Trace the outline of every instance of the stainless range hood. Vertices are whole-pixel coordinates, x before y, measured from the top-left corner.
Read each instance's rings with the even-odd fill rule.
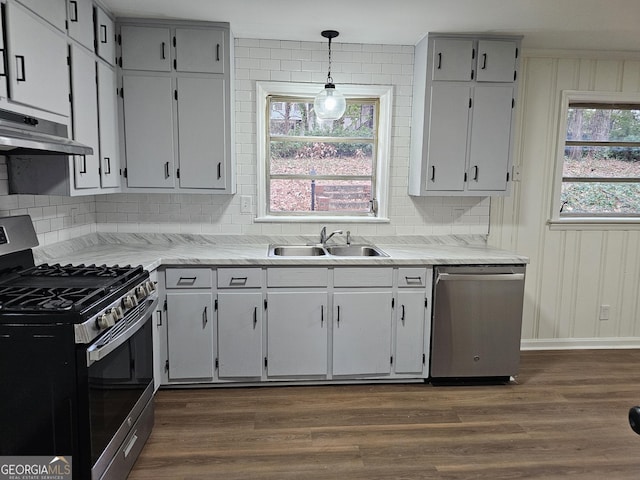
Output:
[[[76,155],[87,155],[93,153],[93,148],[72,140],[68,138],[67,125],[3,110],[0,110],[0,153],[10,156],[21,155],[49,155],[53,154]]]

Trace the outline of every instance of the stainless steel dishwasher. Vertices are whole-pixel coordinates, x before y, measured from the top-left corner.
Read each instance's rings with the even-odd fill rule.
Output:
[[[518,373],[519,365],[522,316],[524,291],[525,265],[507,265],[503,266],[448,266],[436,267],[435,271],[430,373],[432,380],[445,379],[480,379],[505,381]]]

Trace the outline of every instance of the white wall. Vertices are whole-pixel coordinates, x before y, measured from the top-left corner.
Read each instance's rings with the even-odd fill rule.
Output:
[[[513,195],[503,199],[494,199],[492,203],[489,241],[492,245],[516,251],[532,258],[527,273],[525,308],[523,322],[523,339],[566,339],[565,345],[586,343],[579,339],[602,339],[601,345],[625,344],[621,340],[640,336],[640,228],[625,230],[551,230],[546,223],[550,217],[558,135],[561,90],[640,92],[640,56],[627,53],[622,57],[612,54],[596,56],[572,52],[525,52],[522,66],[515,159],[522,172],[521,182],[515,183]],[[610,320],[599,321],[599,309],[602,304],[611,306]]]

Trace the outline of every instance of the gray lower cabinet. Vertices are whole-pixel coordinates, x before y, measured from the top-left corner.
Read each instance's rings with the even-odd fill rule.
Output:
[[[168,380],[187,380],[212,379],[214,375],[214,355],[212,305],[212,294],[209,290],[201,292],[171,292],[166,294],[167,306],[168,370]]]
[[[388,375],[391,371],[391,340],[392,306],[393,292],[390,290],[351,292],[335,292],[333,296],[334,300],[333,315],[333,375]]]
[[[328,292],[308,291],[279,291],[267,293],[267,316],[268,320],[267,341],[267,376],[308,376],[327,375],[328,327]]]
[[[213,295],[212,290],[212,271],[207,268],[167,268],[164,273],[164,288],[166,292],[164,304],[167,339],[165,366],[167,375],[165,379],[170,383],[193,382],[211,382],[214,377],[214,362],[215,356]]]
[[[166,347],[166,370],[162,381],[170,384],[193,383],[238,382],[391,379],[421,379],[428,375],[430,321],[431,267],[346,267],[268,266],[270,267],[167,268],[165,272],[166,312],[157,312],[156,319],[158,329],[166,328]]]
[[[263,357],[262,352],[263,298],[261,292],[226,291],[217,293],[218,341],[218,378],[237,378],[254,377],[259,379],[262,374]]]
[[[394,373],[400,375],[417,375],[427,378],[429,370],[429,360],[431,313],[431,293],[433,272],[432,268],[416,267],[398,268],[397,288],[397,298],[395,312],[395,328],[394,332],[395,346],[393,369]]]

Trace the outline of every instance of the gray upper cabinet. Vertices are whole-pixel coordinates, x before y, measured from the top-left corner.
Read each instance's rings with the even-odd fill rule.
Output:
[[[174,149],[173,86],[171,77],[141,76],[129,75],[122,78],[122,83],[125,124],[124,131],[127,162],[127,183],[129,187],[175,187]]]
[[[518,42],[506,40],[478,40],[478,47],[477,78],[478,82],[511,82],[516,80],[515,73],[517,70]]]
[[[100,134],[100,169],[101,187],[104,189],[120,188],[120,165],[118,143],[117,108],[116,101],[116,79],[114,70],[110,67],[98,61],[98,99]]]
[[[447,34],[431,34],[416,44],[413,91],[412,134],[410,149],[409,195],[471,195],[476,196],[505,195],[509,192],[513,139],[514,111],[517,89],[518,52],[521,37],[478,36]]]
[[[136,70],[166,72],[171,71],[171,35],[169,27],[157,27],[135,26],[124,25],[121,29],[122,55],[122,61],[121,68],[128,70]]]
[[[98,188],[100,184],[99,161],[99,140],[96,72],[96,64],[93,56],[75,45],[71,47],[71,75],[73,91],[72,100],[72,112],[73,134],[74,139],[93,148],[94,154],[74,156],[74,185],[76,189],[89,188]]]
[[[66,36],[47,23],[42,22],[37,14],[26,9],[14,2],[6,3],[6,34],[8,46],[9,86],[10,97],[13,102],[69,117],[69,75],[67,61],[68,52]],[[42,15],[57,11],[54,6],[58,7],[63,17],[67,16],[64,2],[35,2],[28,2],[35,5],[44,4]]]
[[[433,52],[432,56],[433,66],[433,80],[446,81],[467,81],[472,79],[473,71],[474,45],[473,40],[469,39],[436,38],[433,42]]]
[[[175,28],[175,40],[176,56],[175,69],[180,72],[209,73],[224,73],[225,53],[225,36],[223,30],[215,29]]]
[[[225,136],[226,126],[224,120],[225,105],[224,80],[220,78],[177,78],[178,103],[178,126],[180,167],[179,176],[180,187],[187,188],[217,188],[224,189],[226,185],[225,166],[226,151]]]
[[[65,0],[17,0],[22,4],[34,12],[40,17],[45,20],[58,29],[62,31],[66,31],[66,25],[67,15],[65,9]]]
[[[67,0],[67,25],[69,36],[87,48],[93,51],[94,47],[93,8],[93,4],[91,0]]]
[[[113,21],[105,11],[99,7],[95,7],[95,30],[94,34],[95,40],[95,51],[97,55],[111,65],[115,65],[115,26]]]
[[[129,191],[152,188],[159,192],[208,193],[235,193],[231,117],[231,85],[230,32],[227,24],[136,19],[120,19],[121,56],[122,114],[124,125],[125,174]]]

